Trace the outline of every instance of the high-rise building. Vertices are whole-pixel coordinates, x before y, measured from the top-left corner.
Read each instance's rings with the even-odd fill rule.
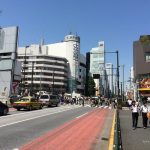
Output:
[[[106,71],[108,82],[108,86],[111,93],[115,92],[113,90],[113,64],[111,63],[106,63],[105,65]]]
[[[94,75],[99,75],[99,77],[94,79],[96,85],[95,90],[96,88],[96,95],[103,94],[103,92],[105,88],[105,48],[104,41],[100,41],[98,44],[98,47],[92,48],[90,51],[90,72],[94,78]]]

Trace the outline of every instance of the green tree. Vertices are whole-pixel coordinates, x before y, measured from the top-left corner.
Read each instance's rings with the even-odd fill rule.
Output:
[[[140,36],[140,42],[144,45],[149,45],[150,43],[150,35],[142,35],[144,36]]]
[[[88,84],[87,82],[88,86],[87,90],[88,88],[87,93],[88,91],[87,96],[94,96],[95,94],[95,84],[94,80],[90,75],[88,78]]]

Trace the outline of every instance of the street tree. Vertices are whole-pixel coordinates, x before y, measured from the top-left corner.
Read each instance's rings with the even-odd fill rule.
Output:
[[[87,82],[88,86],[88,91],[87,89],[88,93],[87,91],[87,96],[94,96],[95,94],[95,84],[94,80],[90,75],[88,78],[88,84]]]

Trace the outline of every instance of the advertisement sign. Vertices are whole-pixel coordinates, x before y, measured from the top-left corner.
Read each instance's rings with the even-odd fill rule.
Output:
[[[139,83],[139,87],[142,88],[150,88],[150,78],[143,78]]]

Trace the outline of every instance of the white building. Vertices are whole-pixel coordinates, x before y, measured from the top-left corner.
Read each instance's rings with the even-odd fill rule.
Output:
[[[75,35],[70,34],[70,35],[65,36],[64,41],[62,42],[52,44],[42,45],[32,45],[27,48],[23,47],[18,49],[18,56],[21,57],[25,56],[25,48],[26,50],[26,55],[28,60],[28,54],[29,56],[29,60],[32,55],[32,59],[36,59],[33,61],[37,62],[38,61],[42,61],[42,60],[37,60],[37,58],[41,56],[43,57],[47,56],[47,61],[52,62],[53,59],[53,65],[51,62],[48,67],[49,72],[53,72],[53,70],[57,69],[57,66],[59,69],[63,69],[66,70],[62,73],[66,75],[65,76],[64,79],[61,78],[60,80],[67,80],[67,81],[69,84],[69,92],[71,93],[80,92],[84,92],[85,67],[86,61],[85,57],[84,56],[80,54],[80,37]],[[60,78],[58,72],[56,72],[55,79]],[[46,64],[41,62],[41,66]],[[52,75],[49,75],[49,78],[52,78]],[[37,81],[37,84],[40,84],[40,81]],[[63,84],[64,88],[66,87],[65,83]],[[42,58],[44,63],[45,62],[44,58]],[[68,73],[68,77],[67,78],[66,73]],[[64,61],[60,62],[59,61],[61,60],[60,59]],[[63,66],[59,64],[63,63]],[[32,62],[31,61],[31,60],[28,61]],[[67,66],[67,71],[66,69]]]
[[[99,74],[100,76],[100,78],[96,79],[94,79],[96,87],[95,86],[97,93],[96,91],[96,95],[100,94],[103,91],[100,91],[100,89],[102,90],[101,86],[104,86],[104,82],[105,66],[105,48],[104,41],[100,41],[98,44],[98,47],[92,48],[90,51],[90,72],[92,75],[93,76],[95,74]],[[99,82],[102,81],[102,83]],[[102,80],[99,79],[101,78]]]
[[[17,94],[18,87],[21,77],[21,65],[16,59],[16,54],[18,43],[18,27],[8,27],[6,28],[0,28],[0,98],[5,97],[7,97],[11,95],[12,94]]]

